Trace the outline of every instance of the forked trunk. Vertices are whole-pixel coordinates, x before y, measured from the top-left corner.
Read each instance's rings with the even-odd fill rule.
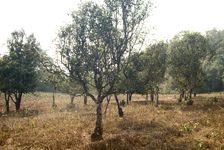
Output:
[[[96,112],[97,112],[96,115],[96,124],[93,134],[91,136],[91,141],[98,141],[103,139],[102,137],[103,133],[102,120],[102,102],[101,98],[98,98],[98,102]]]
[[[119,117],[123,117],[124,113],[123,115],[123,111],[121,107],[120,108],[120,104],[118,98],[116,94],[114,94],[114,95],[118,109],[118,111]]]

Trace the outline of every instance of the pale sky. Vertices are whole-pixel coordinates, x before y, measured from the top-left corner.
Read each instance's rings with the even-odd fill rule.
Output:
[[[40,43],[42,48],[46,50],[53,51],[55,36],[61,25],[62,26],[67,22],[69,22],[69,18],[68,14],[73,10],[77,9],[78,5],[81,2],[78,0],[0,0],[0,53],[6,50],[6,40],[10,37],[10,33],[14,31],[22,28],[29,34],[34,33],[35,36]],[[196,31],[203,32],[215,28],[220,29],[224,29],[224,0],[154,0],[154,6],[157,7],[153,9],[150,20],[150,25],[154,28],[151,32],[151,39],[163,40],[170,39],[176,34],[181,31],[186,30]]]

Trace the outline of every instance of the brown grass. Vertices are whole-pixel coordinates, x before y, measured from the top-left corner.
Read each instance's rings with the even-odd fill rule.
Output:
[[[66,109],[69,102],[69,96],[61,94],[57,94],[56,98],[57,108],[51,109],[51,94],[47,93],[37,93],[37,95],[25,95],[22,104],[22,111],[18,113],[12,112],[7,115],[0,114],[0,149],[6,150],[11,149],[74,149],[89,149],[101,150],[110,149],[127,150],[132,149],[136,150],[143,149],[216,149],[224,150],[224,93],[202,94],[195,98],[193,106],[188,106],[182,102],[178,104],[175,95],[162,95],[159,108],[154,107],[151,103],[147,105],[144,101],[145,97],[138,95],[134,95],[133,100],[129,105],[123,108],[125,113],[123,118],[118,118],[116,106],[113,98],[106,115],[103,120],[104,134],[104,140],[91,143],[90,136],[95,124],[95,106],[89,98],[88,106],[83,106],[83,97],[77,97],[75,102],[76,106],[70,109]],[[125,99],[125,96],[119,95],[120,100]],[[0,109],[2,109],[2,99],[1,97]],[[11,105],[11,111],[15,107]],[[216,96],[218,101],[214,100]]]

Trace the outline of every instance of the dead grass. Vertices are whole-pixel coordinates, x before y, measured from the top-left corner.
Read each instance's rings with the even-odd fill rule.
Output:
[[[123,108],[125,113],[123,118],[118,117],[116,106],[113,98],[103,122],[104,130],[104,140],[97,142],[91,143],[90,136],[95,124],[95,105],[89,100],[87,106],[83,106],[83,97],[76,97],[75,106],[67,110],[67,105],[69,102],[69,96],[61,94],[57,94],[56,99],[56,103],[58,107],[54,109],[51,108],[51,94],[47,93],[37,93],[37,95],[26,95],[23,100],[22,105],[22,111],[18,113],[12,112],[6,116],[4,115],[0,116],[0,149],[6,150],[11,149],[62,149],[93,149],[97,150],[114,149],[127,150],[131,149],[136,150],[143,149],[197,149],[217,149],[224,150],[224,93],[202,94],[195,98],[193,106],[188,106],[183,103],[178,104],[175,95],[164,95],[160,96],[161,101],[158,109],[151,104],[146,105],[144,101],[145,97],[138,95],[134,95],[132,103]],[[119,95],[120,100],[125,99],[125,96]],[[2,110],[2,101],[1,99],[0,108]],[[14,106],[11,106],[10,110],[14,110]],[[218,100],[213,100],[215,96]]]

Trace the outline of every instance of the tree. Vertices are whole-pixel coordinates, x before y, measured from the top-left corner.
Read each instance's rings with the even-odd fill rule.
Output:
[[[169,72],[172,77],[174,81],[173,83],[179,90],[181,94],[180,95],[180,100],[182,99],[184,94],[189,93],[189,97],[191,98],[192,91],[201,86],[204,80],[204,73],[202,67],[202,65],[207,55],[208,43],[206,38],[199,33],[193,32],[182,32],[174,37],[170,44],[170,59],[169,66],[170,64]]]
[[[16,107],[16,111],[19,111],[21,102],[22,96],[24,93],[33,92],[35,89],[37,83],[37,79],[36,70],[39,63],[39,50],[40,52],[39,44],[36,40],[33,34],[27,37],[23,29],[22,31],[16,31],[11,34],[12,38],[8,40],[9,56],[5,55],[2,60],[0,64],[0,80],[1,84],[0,89],[5,95],[5,99],[8,104],[10,98],[13,102],[14,102]]]
[[[103,135],[102,118],[102,101],[109,95],[116,93],[115,84],[122,69],[122,60],[124,60],[128,53],[132,51],[134,47],[139,41],[137,37],[139,36],[143,22],[148,15],[149,3],[142,0],[117,0],[119,1],[111,0],[105,0],[104,7],[90,2],[84,5],[76,12],[72,14],[73,23],[62,29],[59,35],[59,41],[58,48],[60,51],[62,64],[67,68],[69,75],[83,87],[85,93],[92,98],[93,101],[97,104],[96,115],[96,124],[94,132],[91,136],[92,141],[101,140]]]
[[[210,51],[209,57],[207,57],[203,66],[203,69],[206,75],[205,76],[205,84],[199,89],[198,90],[202,92],[221,91],[223,91],[224,89],[224,46],[224,30],[220,30],[220,31],[214,29],[206,32],[206,38],[208,39],[209,45],[209,53]]]
[[[158,106],[159,96],[159,85],[163,82],[165,78],[165,74],[167,66],[167,54],[168,44],[167,44],[162,41],[160,41],[160,42],[152,44],[146,48],[146,51],[142,58],[143,62],[144,69],[143,70],[143,74],[142,76],[144,80],[143,79],[143,83],[146,83],[142,85],[145,85],[146,95],[149,91],[151,94],[151,101],[153,101],[155,95],[156,102],[156,106]]]

